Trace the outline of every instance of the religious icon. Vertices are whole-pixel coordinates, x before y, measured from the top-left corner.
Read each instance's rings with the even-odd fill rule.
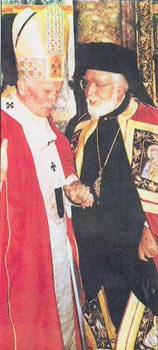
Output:
[[[158,183],[158,145],[152,145],[148,147],[147,151],[147,155],[148,159],[144,167],[143,167],[141,175],[142,177],[152,181]]]
[[[52,60],[51,65],[52,70],[51,74],[53,78],[61,78],[62,76],[62,62],[61,57],[57,56],[54,56]]]

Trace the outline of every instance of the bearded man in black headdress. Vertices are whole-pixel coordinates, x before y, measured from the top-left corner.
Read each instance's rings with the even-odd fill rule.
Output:
[[[92,208],[73,208],[73,222],[77,236],[80,257],[82,278],[88,301],[95,298],[101,286],[104,286],[113,323],[118,330],[130,291],[134,292],[139,299],[152,310],[154,314],[158,314],[158,288],[157,284],[158,252],[158,246],[156,241],[158,237],[157,216],[157,201],[158,183],[143,177],[142,170],[147,160],[148,148],[157,143],[158,137],[158,110],[151,105],[151,101],[140,79],[134,52],[126,48],[110,43],[92,43],[78,45],[77,56],[77,62],[75,76],[80,82],[81,87],[85,94],[88,110],[79,120],[71,136],[74,120],[70,122],[66,134],[70,138],[73,147],[77,170],[82,182],[89,186],[95,198],[95,202]]]

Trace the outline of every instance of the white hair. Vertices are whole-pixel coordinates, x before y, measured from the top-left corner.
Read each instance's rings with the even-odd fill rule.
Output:
[[[124,76],[125,75],[123,75],[119,73],[112,73],[112,79],[114,83],[120,83],[120,85],[123,85],[125,89],[125,91],[127,91],[129,87],[128,83]]]

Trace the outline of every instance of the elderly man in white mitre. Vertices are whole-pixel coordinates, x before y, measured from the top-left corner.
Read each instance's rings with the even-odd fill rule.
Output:
[[[18,73],[17,85],[6,89],[2,96],[2,130],[3,148],[2,156],[4,167],[2,171],[3,179],[1,194],[2,205],[1,234],[1,259],[2,263],[1,278],[1,325],[2,335],[0,342],[0,349],[35,350],[79,350],[84,348],[84,333],[80,307],[81,293],[82,289],[77,289],[76,277],[78,273],[78,256],[75,238],[71,221],[70,204],[75,203],[84,207],[91,206],[93,202],[93,197],[90,193],[89,188],[81,184],[75,172],[70,146],[68,140],[54,125],[50,125],[48,118],[57,99],[63,84],[69,32],[68,20],[61,8],[54,3],[35,14],[30,8],[24,10],[16,16],[13,25],[13,41]]]

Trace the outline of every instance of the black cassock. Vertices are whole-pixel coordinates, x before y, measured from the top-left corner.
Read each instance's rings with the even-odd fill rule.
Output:
[[[73,207],[73,223],[79,249],[81,274],[86,295],[88,300],[95,298],[101,286],[104,286],[108,302],[110,313],[115,326],[118,328],[124,311],[129,294],[131,290],[136,294],[139,299],[152,308],[153,307],[144,291],[145,286],[143,285],[142,276],[146,276],[145,282],[155,269],[152,259],[147,263],[141,261],[138,257],[138,246],[140,242],[145,220],[145,216],[140,201],[136,188],[134,184],[122,136],[120,131],[109,158],[103,172],[99,202],[94,190],[93,185],[98,176],[99,168],[96,129],[89,137],[84,148],[83,160],[80,181],[89,186],[95,198],[95,203],[92,208],[83,209],[79,207]],[[100,117],[98,125],[98,141],[101,164],[103,166],[119,127],[117,118],[113,117],[110,118]]]

